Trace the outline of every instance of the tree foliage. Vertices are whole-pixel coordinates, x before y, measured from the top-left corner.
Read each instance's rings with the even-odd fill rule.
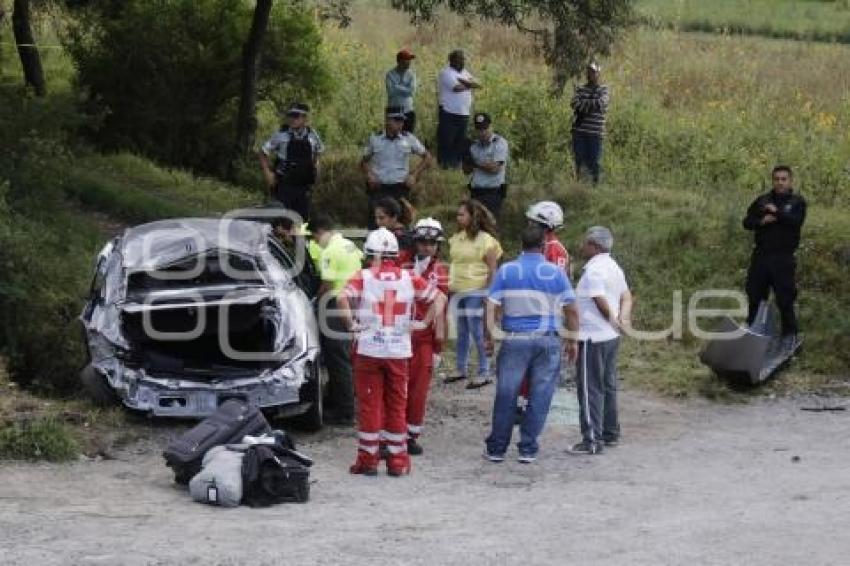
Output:
[[[81,9],[64,42],[77,68],[79,86],[87,95],[87,110],[101,117],[95,139],[105,148],[135,150],[164,162],[216,174],[225,174],[232,152],[239,93],[242,47],[251,26],[254,4],[237,0],[98,0]],[[320,53],[321,35],[312,17],[300,3],[278,2],[274,7],[260,57],[257,87],[260,98],[281,104],[295,94],[327,93],[330,89],[330,75]]]
[[[579,74],[589,59],[596,56],[607,56],[620,31],[632,20],[632,0],[392,0],[392,5],[396,8],[410,13],[415,23],[432,20],[441,8],[446,8],[465,17],[476,17],[513,27],[535,36],[542,47],[548,64],[553,67],[555,91],[561,93],[568,79]]]

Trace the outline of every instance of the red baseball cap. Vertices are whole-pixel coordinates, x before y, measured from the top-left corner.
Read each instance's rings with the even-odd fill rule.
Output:
[[[408,49],[407,48],[400,50],[397,54],[397,60],[405,60],[409,61],[415,59],[415,55]]]

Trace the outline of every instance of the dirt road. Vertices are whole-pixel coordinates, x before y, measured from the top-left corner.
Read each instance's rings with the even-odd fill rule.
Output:
[[[761,400],[749,405],[721,406],[699,401],[672,402],[628,391],[622,396],[624,443],[600,456],[574,457],[563,451],[578,435],[574,426],[554,425],[546,430],[540,461],[528,466],[512,459],[496,466],[480,458],[493,389],[472,393],[439,387],[432,404],[432,423],[424,440],[427,453],[416,460],[413,475],[403,479],[351,477],[346,470],[355,453],[353,433],[335,428],[303,439],[302,447],[316,459],[310,503],[263,509],[222,510],[197,504],[174,485],[158,454],[170,431],[162,427],[148,429],[147,438],[115,452],[116,460],[78,462],[71,465],[0,464],[0,564],[107,564],[111,565],[212,564],[588,564],[850,564],[850,412],[812,413],[799,410],[822,400]],[[850,404],[833,398],[829,404]]]

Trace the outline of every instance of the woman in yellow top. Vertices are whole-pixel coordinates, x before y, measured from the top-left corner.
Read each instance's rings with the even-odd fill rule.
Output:
[[[495,221],[492,215],[480,202],[471,199],[461,202],[457,214],[458,232],[450,238],[450,276],[449,291],[460,296],[451,302],[455,305],[455,316],[457,331],[457,373],[443,380],[446,384],[466,379],[470,348],[470,335],[474,341],[478,355],[478,370],[476,378],[467,384],[467,389],[476,389],[492,382],[484,340],[484,300],[503,251],[501,245],[495,237]]]

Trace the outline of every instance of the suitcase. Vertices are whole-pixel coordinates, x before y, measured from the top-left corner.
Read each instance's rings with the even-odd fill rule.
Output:
[[[187,484],[193,476],[200,471],[203,457],[210,448],[220,445],[240,442],[245,435],[253,436],[271,433],[271,429],[262,412],[256,407],[234,398],[226,401],[211,415],[196,426],[170,442],[163,454],[167,465],[174,471],[176,483]]]

